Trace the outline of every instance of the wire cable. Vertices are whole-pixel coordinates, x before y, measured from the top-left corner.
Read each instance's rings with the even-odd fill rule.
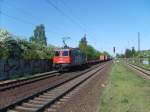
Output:
[[[66,7],[73,17],[77,19],[75,20],[78,20],[79,24],[85,28],[86,31],[86,26],[87,25],[83,24],[83,22],[81,22],[79,18],[76,16],[74,16],[72,11],[71,10],[71,9],[64,0],[59,0],[64,6],[65,7]]]
[[[14,17],[16,16],[11,16],[7,14],[4,12],[0,11],[0,15],[1,14],[9,18],[13,19],[17,21],[19,21],[23,23],[26,23],[30,25],[34,25],[34,26],[36,25],[31,22],[24,20],[20,18]]]
[[[80,26],[78,27],[84,31],[86,30],[82,27],[83,26],[78,23],[68,15],[64,12],[52,2],[49,0],[45,0],[46,2],[54,8],[60,13],[73,23],[77,25],[78,26]]]

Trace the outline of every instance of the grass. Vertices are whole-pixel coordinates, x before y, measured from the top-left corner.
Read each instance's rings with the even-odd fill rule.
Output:
[[[147,80],[135,75],[135,73],[120,63],[116,63],[112,68],[109,78],[109,82],[108,84],[104,90],[100,99],[100,104],[98,112],[150,112],[150,80]]]

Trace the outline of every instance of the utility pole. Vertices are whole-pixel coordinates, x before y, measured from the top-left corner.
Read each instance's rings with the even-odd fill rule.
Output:
[[[138,32],[138,59],[139,57],[138,61],[139,59],[138,63],[140,63],[140,32]]]
[[[138,52],[140,52],[140,32],[138,32]]]
[[[115,55],[116,53],[116,47],[114,45],[113,49],[114,57],[117,55]]]

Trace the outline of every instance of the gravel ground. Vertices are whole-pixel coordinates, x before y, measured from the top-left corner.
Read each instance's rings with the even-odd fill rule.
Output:
[[[97,73],[100,75],[97,75],[87,84],[80,89],[79,89],[77,93],[71,96],[66,102],[61,104],[58,109],[57,111],[60,112],[96,112],[98,110],[99,106],[100,96],[103,89],[107,83],[107,78],[109,71],[111,67],[111,64],[108,64],[110,65],[106,65],[108,66],[106,67],[101,71]]]
[[[2,108],[13,103],[14,102],[18,101],[18,100],[31,95],[38,92],[42,90],[46,90],[44,89],[48,87],[46,86],[52,86],[57,84],[74,76],[80,73],[81,73],[81,71],[77,71],[75,72],[65,73],[59,76],[48,78],[43,80],[28,84],[18,87],[13,89],[0,92],[0,108]]]

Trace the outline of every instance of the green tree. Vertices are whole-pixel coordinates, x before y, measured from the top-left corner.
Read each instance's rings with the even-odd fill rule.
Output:
[[[132,57],[135,57],[136,55],[136,51],[134,47],[133,46],[131,51],[132,53]]]
[[[99,59],[99,58],[102,53],[101,52],[96,50],[93,46],[89,45],[87,45],[87,50],[86,51],[87,57],[89,60],[94,59]]]
[[[11,36],[11,34],[6,30],[0,29],[0,59],[7,58],[8,56],[8,54],[7,49],[6,49],[4,40],[7,38],[10,38]]]
[[[130,49],[126,49],[125,52],[125,57],[128,58],[132,57],[132,51]]]
[[[87,58],[88,60],[93,59],[99,59],[99,58],[102,53],[94,48],[93,46],[89,45],[88,45],[86,37],[86,35],[84,35],[83,39],[82,37],[79,43],[79,47],[87,56]],[[107,54],[109,53],[105,52],[103,53]]]
[[[34,42],[47,46],[47,39],[45,33],[45,28],[43,24],[42,24],[38,26],[37,25],[34,31],[34,36],[31,36],[30,39],[31,42]]]
[[[88,45],[87,48],[86,52],[88,60],[89,59],[94,59],[96,51],[95,50],[91,45]]]
[[[125,58],[125,55],[123,54],[118,54],[117,52],[116,57],[117,58]]]
[[[87,53],[87,42],[86,35],[84,35],[83,39],[82,37],[79,43],[79,48],[85,53]]]
[[[0,42],[2,42],[7,38],[11,38],[12,36],[7,30],[1,29],[0,30]]]
[[[95,58],[95,59],[99,59],[101,54],[103,54],[99,51],[96,51]]]
[[[21,58],[21,54],[22,50],[18,44],[18,43],[8,31],[0,29],[0,50],[1,52],[0,57],[1,59],[14,58]]]
[[[5,47],[7,50],[9,55],[8,58],[11,58],[16,59],[21,58],[21,54],[23,50],[21,48],[18,43],[19,42],[12,38],[7,38],[6,40],[5,38],[4,44],[5,42]]]

